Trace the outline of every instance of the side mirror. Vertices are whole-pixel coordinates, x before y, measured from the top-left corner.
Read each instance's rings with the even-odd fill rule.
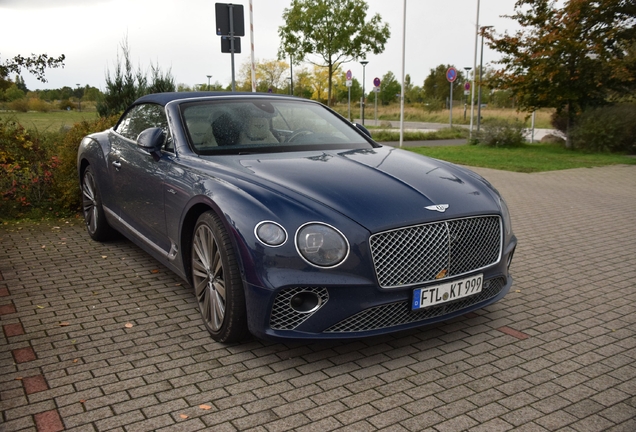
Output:
[[[154,127],[146,129],[139,134],[137,140],[137,144],[146,151],[150,153],[156,153],[160,151],[165,142],[166,136],[162,128]]]
[[[370,138],[372,138],[371,134],[368,129],[364,126],[358,123],[355,123],[355,127],[360,131]]]

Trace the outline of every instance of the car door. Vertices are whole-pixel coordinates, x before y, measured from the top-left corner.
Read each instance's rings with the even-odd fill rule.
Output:
[[[109,160],[112,176],[113,190],[117,204],[115,208],[125,229],[146,243],[165,252],[170,249],[170,243],[167,238],[164,208],[164,179],[170,160],[167,154],[154,155],[137,145],[137,136],[144,130],[151,127],[160,127],[169,134],[164,108],[155,104],[140,104],[129,110],[111,133],[111,151]]]

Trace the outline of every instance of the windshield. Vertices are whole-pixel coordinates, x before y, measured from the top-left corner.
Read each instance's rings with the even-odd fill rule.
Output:
[[[182,118],[193,149],[200,154],[228,154],[285,151],[370,148],[372,144],[367,140],[350,124],[337,116],[320,104],[300,100],[253,98],[246,98],[232,101],[224,100],[190,102],[181,105]]]

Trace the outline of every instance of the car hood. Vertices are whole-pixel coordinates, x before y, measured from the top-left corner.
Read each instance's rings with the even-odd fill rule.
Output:
[[[451,164],[390,147],[381,147],[372,149],[344,151],[329,151],[237,156],[231,164],[250,180],[289,195],[292,191],[330,208],[350,218],[373,232],[447,218],[463,217],[471,215],[500,213],[494,190],[485,181],[475,174]],[[443,213],[430,206],[448,205]]]

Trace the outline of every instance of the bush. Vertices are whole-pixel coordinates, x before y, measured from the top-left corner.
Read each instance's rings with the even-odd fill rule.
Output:
[[[89,122],[85,121],[76,124],[66,132],[35,132],[28,131],[14,120],[0,119],[0,218],[7,219],[27,216],[34,217],[49,215],[66,215],[80,210],[80,194],[76,163],[78,147],[83,137],[90,133],[107,129],[116,123],[117,117],[102,118]]]
[[[18,112],[28,112],[29,109],[29,105],[27,100],[23,98],[21,99],[17,99],[10,102],[9,105],[10,109],[11,109]]]
[[[71,110],[75,109],[75,104],[71,103],[69,99],[66,99],[59,102],[59,109],[64,110]]]
[[[621,104],[618,105],[588,110],[581,115],[570,134],[570,138],[573,148],[596,152],[636,153],[636,104]]]
[[[526,140],[524,136],[524,123],[518,120],[496,119],[487,119],[481,123],[481,130],[471,139],[471,144],[480,144],[492,147],[516,147],[524,144]]]
[[[79,181],[77,171],[77,153],[79,145],[83,137],[91,133],[105,130],[111,128],[119,118],[115,116],[110,117],[101,117],[95,120],[89,121],[84,121],[75,124],[67,131],[63,135],[56,150],[59,157],[59,161],[58,168],[55,170],[53,180],[53,189],[55,192],[56,206],[64,211],[75,212],[81,209]]]
[[[445,105],[444,101],[443,101],[439,99],[426,99],[422,104],[423,107],[426,112],[430,113],[442,111],[444,109]]]
[[[33,135],[13,120],[0,120],[0,213],[3,218],[18,217],[35,209],[49,208],[53,199],[52,193],[53,179],[53,173],[57,167],[59,162],[58,158],[49,151],[49,143],[38,134]]]
[[[28,100],[28,105],[30,110],[35,111],[42,112],[46,112],[50,111],[50,105],[44,101],[38,98],[32,98]]]
[[[567,111],[563,112],[554,111],[551,116],[551,124],[553,128],[567,135],[568,129],[568,116]]]

